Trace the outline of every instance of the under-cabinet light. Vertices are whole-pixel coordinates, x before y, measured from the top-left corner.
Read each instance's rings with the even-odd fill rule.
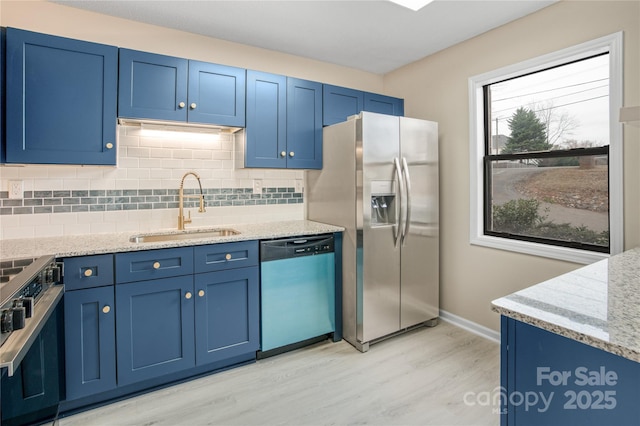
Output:
[[[435,0],[388,0],[390,1],[397,4],[410,9],[414,11],[417,11],[421,9],[425,6]]]
[[[142,123],[140,125],[140,136],[175,139],[177,138],[185,140],[200,141],[204,141],[219,140],[220,129],[210,129],[194,128],[166,125],[162,124]]]

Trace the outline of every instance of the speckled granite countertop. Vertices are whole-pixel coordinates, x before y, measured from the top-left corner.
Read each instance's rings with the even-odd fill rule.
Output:
[[[524,322],[640,363],[640,247],[639,247],[536,285],[502,298],[492,301],[493,310],[508,317]]]
[[[244,224],[230,225],[202,228],[190,228],[186,231],[193,231],[199,229],[231,228],[240,234],[227,236],[200,238],[196,235],[191,239],[157,242],[132,243],[128,239],[133,235],[145,235],[149,233],[137,233],[133,232],[55,237],[1,240],[0,245],[0,259],[5,260],[15,259],[34,258],[44,255],[53,255],[57,257],[66,257],[145,250],[174,247],[189,246],[238,241],[255,240],[339,232],[344,228],[311,221],[302,220],[300,221],[268,222],[257,224]],[[167,233],[180,233],[180,231],[165,230],[158,232]]]

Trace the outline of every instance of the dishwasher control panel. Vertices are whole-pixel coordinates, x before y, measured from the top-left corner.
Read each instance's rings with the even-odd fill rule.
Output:
[[[330,253],[334,253],[334,238],[332,234],[324,234],[326,235],[309,236],[270,240],[262,240],[260,243],[260,257],[262,262],[266,261],[297,257]]]

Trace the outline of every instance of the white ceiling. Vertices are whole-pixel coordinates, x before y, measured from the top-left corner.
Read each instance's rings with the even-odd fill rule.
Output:
[[[384,0],[372,1],[307,0],[287,1],[159,0],[50,0],[57,3],[124,18],[314,59],[379,74],[383,74],[548,6],[558,0],[437,0],[416,12]]]

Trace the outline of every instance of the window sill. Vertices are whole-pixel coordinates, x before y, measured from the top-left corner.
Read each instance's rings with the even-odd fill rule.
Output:
[[[609,254],[576,249],[522,241],[511,240],[507,240],[503,238],[488,236],[479,236],[471,239],[470,244],[525,254],[582,264],[590,264],[597,261],[609,258]]]

